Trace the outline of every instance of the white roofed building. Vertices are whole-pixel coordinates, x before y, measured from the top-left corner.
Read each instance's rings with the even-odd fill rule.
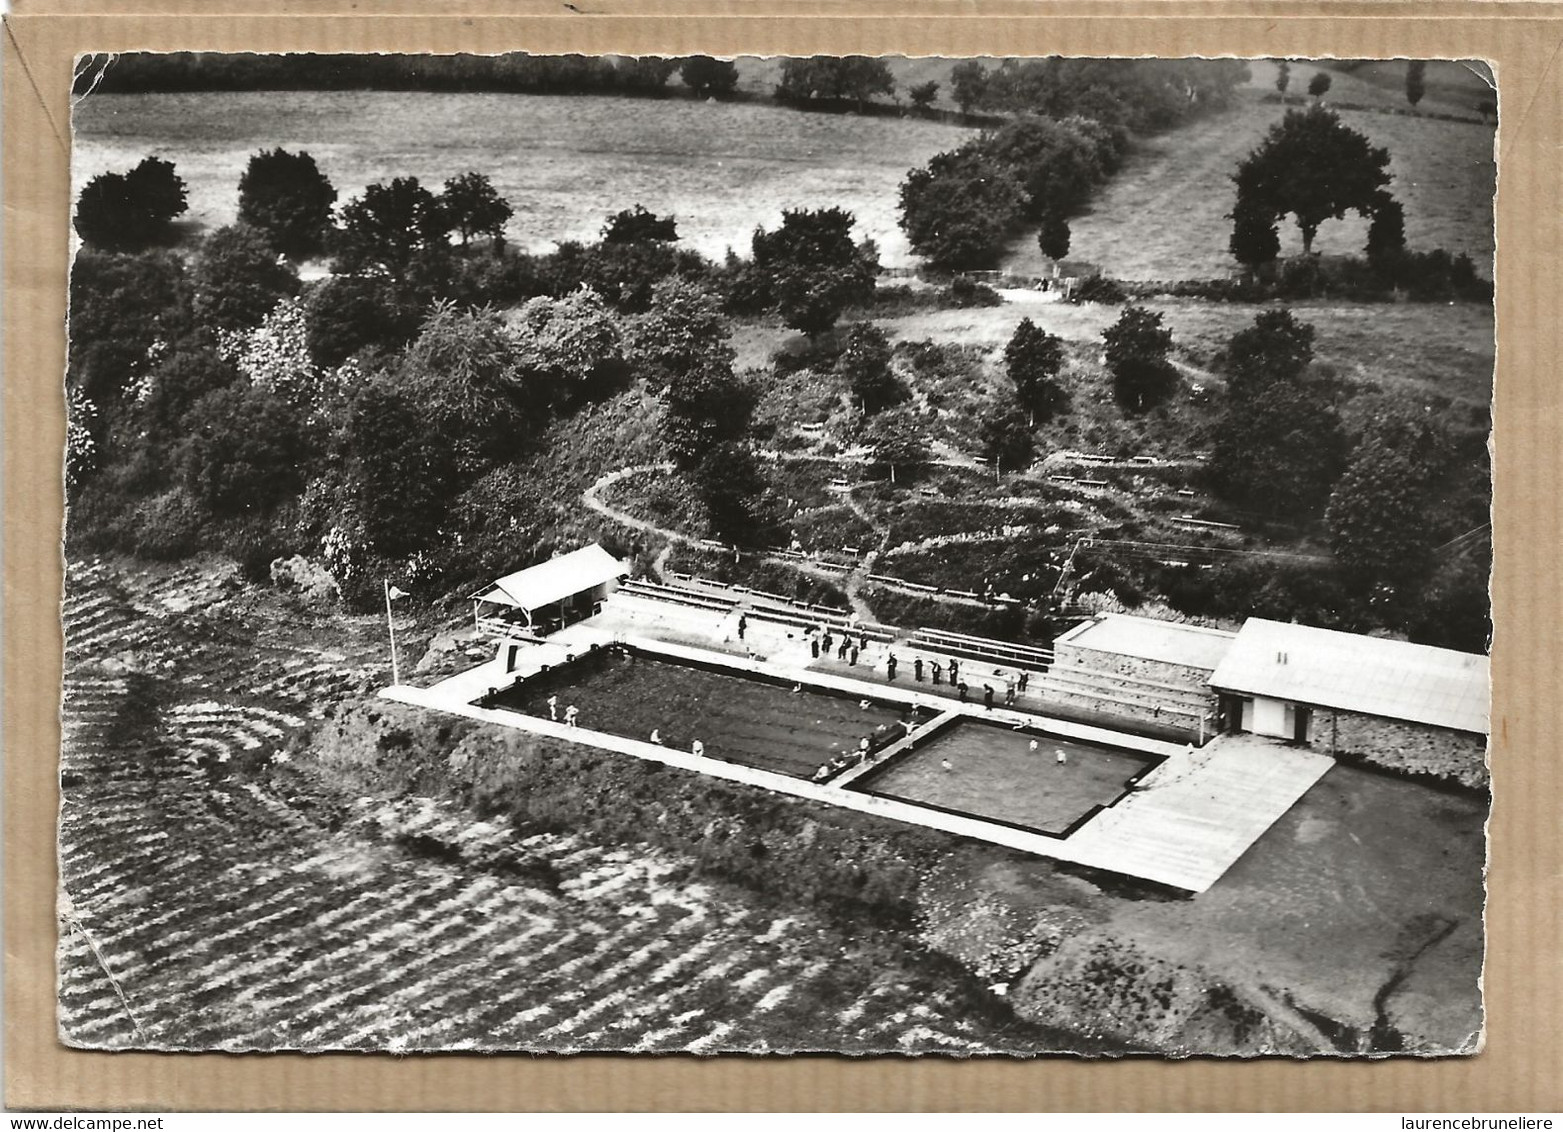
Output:
[[[472,595],[475,623],[479,630],[498,636],[521,634],[539,637],[599,612],[602,603],[629,573],[626,565],[594,542],[582,548],[500,578],[482,592]]]
[[[1368,757],[1375,763],[1457,779],[1471,785],[1485,784],[1485,749],[1490,726],[1490,660],[1488,656],[1250,617],[1210,677],[1227,728],[1306,743],[1338,755]]]
[[[1485,752],[1489,728],[1490,664],[1487,656],[1250,617],[1237,633],[1121,614],[1102,614],[1055,639],[1055,661],[1038,688],[1055,702],[1133,723],[1136,729],[1166,728],[1202,743],[1219,732],[1245,732],[1298,744],[1345,758],[1481,787],[1487,783]]]

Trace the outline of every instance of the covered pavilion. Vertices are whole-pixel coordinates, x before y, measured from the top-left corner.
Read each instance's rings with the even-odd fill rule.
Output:
[[[524,636],[541,637],[593,615],[629,572],[625,565],[595,542],[579,549],[495,580],[489,588],[472,596],[476,629],[494,636]]]

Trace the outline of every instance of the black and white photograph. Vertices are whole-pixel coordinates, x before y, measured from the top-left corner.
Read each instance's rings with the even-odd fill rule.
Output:
[[[1489,772],[1497,78],[1484,62],[1453,59],[483,55],[83,54],[72,95],[57,982],[58,1041],[87,1050],[1349,1058],[1480,1053]]]

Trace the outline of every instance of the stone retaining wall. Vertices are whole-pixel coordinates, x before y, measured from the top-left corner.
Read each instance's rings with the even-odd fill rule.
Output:
[[[1487,737],[1428,725],[1329,709],[1315,709],[1312,734],[1315,748],[1392,771],[1429,775],[1475,789],[1488,788],[1491,779],[1485,760]]]

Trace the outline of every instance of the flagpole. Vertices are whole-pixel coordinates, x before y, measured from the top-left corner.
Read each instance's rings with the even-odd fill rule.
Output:
[[[387,623],[391,647],[393,671],[393,685],[400,685],[399,668],[391,605],[390,589],[388,579],[383,579],[385,599]]]

